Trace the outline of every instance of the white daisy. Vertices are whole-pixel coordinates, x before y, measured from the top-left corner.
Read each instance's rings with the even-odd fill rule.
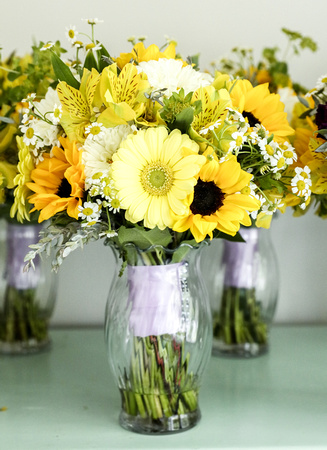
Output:
[[[40,51],[45,51],[52,48],[52,46],[53,48],[55,44],[53,42],[49,42],[45,44],[40,48]]]
[[[297,155],[294,148],[289,142],[285,141],[284,144],[280,144],[279,146],[283,153],[283,155],[285,159],[286,164],[290,165],[297,161]]]
[[[69,26],[71,27],[66,27],[66,36],[69,41],[70,41],[73,45],[76,40],[78,33],[75,26]]]
[[[210,85],[214,79],[209,74],[203,73],[195,70],[189,65],[183,67],[182,61],[171,59],[166,59],[162,58],[157,61],[152,60],[147,62],[140,62],[138,66],[137,65],[139,72],[145,72],[148,78],[148,80],[153,90],[159,90],[166,89],[164,93],[165,96],[170,97],[173,92],[178,92],[183,87],[185,94],[194,91],[200,87]]]
[[[93,122],[95,123],[91,123],[85,130],[86,136],[87,134],[89,138],[93,139],[96,137],[98,137],[99,138],[103,136],[106,130],[106,129],[101,123]]]
[[[79,212],[78,217],[82,219],[82,220],[86,220],[87,222],[96,221],[99,219],[101,208],[100,210],[100,205],[97,203],[88,202],[84,202],[84,204],[83,205],[78,207]]]
[[[278,150],[271,159],[270,162],[272,169],[271,169],[273,173],[276,173],[282,170],[286,169],[287,166],[285,158],[283,155],[283,152],[280,150]]]
[[[23,142],[28,146],[35,146],[37,142],[38,138],[35,132],[32,121],[28,121],[27,123],[22,125],[19,127],[21,131],[24,135],[23,138]]]
[[[91,25],[94,25],[105,22],[102,20],[97,19],[99,18],[91,18],[89,19],[80,19],[85,22],[86,22]]]
[[[236,152],[241,149],[243,145],[246,140],[246,138],[242,132],[238,131],[235,132],[231,134],[233,139],[230,143],[229,147],[229,151],[236,151]]]

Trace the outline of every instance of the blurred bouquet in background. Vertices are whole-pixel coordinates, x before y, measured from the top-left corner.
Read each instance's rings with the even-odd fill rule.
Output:
[[[37,222],[38,212],[19,218],[19,222],[14,218],[9,216],[14,207],[14,189],[19,182],[21,166],[27,166],[31,171],[34,167],[34,161],[24,150],[22,133],[19,127],[28,109],[27,97],[33,91],[36,101],[43,98],[49,87],[54,80],[54,73],[49,53],[43,52],[43,43],[32,47],[31,52],[23,57],[17,56],[14,52],[4,59],[0,57],[0,216],[1,222],[0,265],[1,276],[0,283],[0,352],[9,353],[16,353],[34,351],[48,344],[48,321],[52,311],[55,297],[55,291],[53,281],[54,276],[39,258],[35,262],[36,270],[32,273],[23,273],[24,257],[29,248],[28,246],[37,242],[41,227]],[[59,54],[63,51],[57,42],[53,49]]]
[[[294,124],[295,134],[294,145],[299,156],[299,163],[308,166],[311,172],[312,186],[312,203],[316,213],[320,217],[327,218],[327,160],[326,158],[327,152],[327,76],[323,75],[318,80],[316,86],[303,97],[299,97],[299,101],[295,106]],[[301,215],[304,211],[295,207],[295,215]]]

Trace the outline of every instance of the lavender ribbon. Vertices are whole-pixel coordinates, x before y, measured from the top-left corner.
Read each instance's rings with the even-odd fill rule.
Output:
[[[7,254],[6,277],[8,284],[14,288],[23,290],[28,289],[33,289],[38,285],[40,277],[40,263],[39,258],[34,259],[35,266],[35,270],[32,269],[27,272],[22,272],[25,265],[24,260],[25,255],[30,251],[29,245],[37,243],[39,239],[39,232],[42,226],[40,225],[18,225],[8,224],[7,241]]]
[[[129,301],[132,306],[129,321],[130,328],[135,336],[144,337],[152,335],[173,334],[180,330],[181,316],[181,308],[182,298],[179,274],[179,269],[183,263],[175,263],[177,264],[150,266],[128,266]]]
[[[258,269],[258,240],[259,230],[255,228],[240,229],[240,234],[246,242],[238,242],[224,241],[223,263],[225,264],[225,274],[224,285],[233,287],[250,289],[255,287]]]

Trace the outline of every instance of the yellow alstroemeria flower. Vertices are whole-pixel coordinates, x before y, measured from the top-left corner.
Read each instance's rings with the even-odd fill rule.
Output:
[[[107,109],[101,115],[98,120],[108,127],[125,124],[141,116],[146,108],[144,104],[147,100],[143,94],[149,89],[149,84],[144,73],[139,74],[137,68],[132,64],[126,64],[118,75],[117,65],[113,64],[104,69],[101,75],[99,89],[101,100]]]
[[[96,91],[100,78],[100,74],[93,68],[91,72],[84,68],[84,70],[79,90],[72,87],[62,80],[57,87],[57,91],[63,110],[60,122],[70,140],[75,141],[84,142],[85,136],[84,132],[86,127],[92,122],[96,120],[96,115],[93,108],[100,105],[94,105],[94,100]]]

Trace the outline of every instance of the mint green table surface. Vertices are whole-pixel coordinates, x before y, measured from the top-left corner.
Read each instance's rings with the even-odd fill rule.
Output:
[[[195,428],[179,434],[159,436],[145,436],[123,430],[118,423],[120,397],[110,372],[106,357],[102,329],[60,329],[51,331],[53,343],[51,352],[23,357],[0,357],[0,408],[7,407],[5,411],[0,412],[0,450],[87,449],[255,449],[308,449],[327,448],[327,326],[275,326],[271,331],[271,349],[267,355],[251,360],[240,360],[212,357],[200,391],[201,421]]]

